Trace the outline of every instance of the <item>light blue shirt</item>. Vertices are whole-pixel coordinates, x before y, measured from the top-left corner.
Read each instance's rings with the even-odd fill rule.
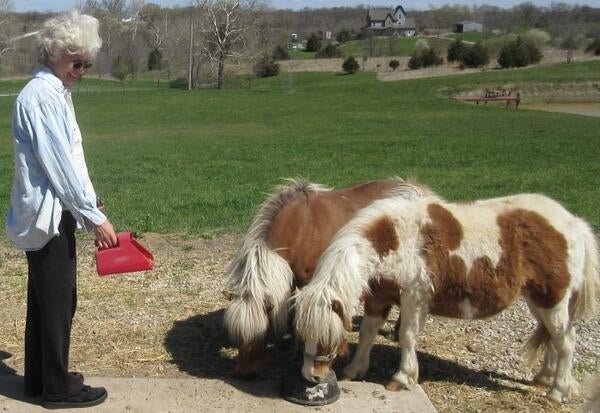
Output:
[[[69,210],[80,226],[88,230],[105,222],[107,217],[96,207],[96,195],[90,181],[81,146],[81,135],[70,100],[70,93],[48,67],[41,66],[34,71],[32,80],[26,85],[17,98],[14,106],[12,123],[13,145],[15,157],[13,186],[11,194],[11,203],[6,219],[6,230],[8,238],[19,248],[25,250],[39,250],[51,239],[59,234],[59,225],[63,210]]]

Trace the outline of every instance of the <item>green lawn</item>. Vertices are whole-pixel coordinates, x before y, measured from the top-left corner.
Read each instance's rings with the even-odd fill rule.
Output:
[[[378,82],[373,73],[360,73],[351,76],[327,73],[282,73],[277,77],[253,82],[251,89],[185,91],[149,88],[123,92],[79,92],[74,97],[83,134],[87,160],[97,190],[107,201],[107,211],[118,230],[208,234],[221,231],[244,231],[265,196],[284,177],[304,176],[313,181],[339,187],[358,182],[396,175],[418,177],[449,200],[464,200],[523,192],[542,192],[554,197],[600,229],[600,187],[597,180],[600,175],[600,118],[472,105],[448,100],[448,90],[522,82],[599,82],[600,61],[567,65],[397,82]],[[14,97],[0,97],[0,213],[4,216],[9,199],[12,171],[12,152],[10,134],[10,113]]]
[[[345,56],[353,56],[357,57],[368,56],[366,57],[375,56],[410,56],[415,50],[415,44],[420,37],[375,37],[371,46],[368,40],[353,40],[339,46],[339,48]],[[433,47],[440,51],[445,55],[448,46],[451,42],[449,40],[432,37],[426,37],[425,39],[431,47]]]

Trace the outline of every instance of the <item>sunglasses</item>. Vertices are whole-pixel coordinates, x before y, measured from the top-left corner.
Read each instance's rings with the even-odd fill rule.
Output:
[[[78,70],[83,68],[84,69],[86,70],[92,67],[92,63],[88,61],[74,61],[73,64],[73,68],[78,69]]]

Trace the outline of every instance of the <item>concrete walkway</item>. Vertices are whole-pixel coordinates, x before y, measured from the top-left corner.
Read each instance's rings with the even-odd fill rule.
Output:
[[[93,386],[101,385],[107,388],[109,396],[106,402],[101,405],[85,410],[81,409],[72,409],[60,410],[66,412],[157,413],[216,412],[282,412],[289,413],[318,411],[323,412],[381,412],[432,413],[436,411],[428,398],[420,387],[412,391],[389,392],[381,385],[362,382],[339,382],[341,393],[339,401],[329,405],[320,407],[304,407],[287,402],[279,396],[279,383],[275,381],[260,380],[254,381],[228,381],[192,378],[188,379],[112,378],[90,378],[85,381]],[[22,376],[0,376],[0,413],[27,413],[44,412],[48,410],[38,405],[38,400],[25,398],[22,392]]]

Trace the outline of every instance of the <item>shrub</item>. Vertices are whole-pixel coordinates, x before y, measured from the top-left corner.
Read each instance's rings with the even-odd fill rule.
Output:
[[[425,49],[416,50],[412,55],[408,63],[408,67],[412,70],[437,65],[443,64],[443,59],[438,51],[434,49],[427,48]]]
[[[525,35],[525,37],[529,40],[533,41],[538,47],[542,47],[545,44],[549,43],[552,39],[550,35],[546,31],[539,29],[533,29],[528,31]]]
[[[449,62],[462,61],[463,56],[466,51],[467,47],[460,39],[456,39],[448,48],[447,55],[447,61]]]
[[[148,59],[148,69],[149,71],[161,69],[162,67],[163,54],[162,53],[159,49],[155,48],[150,52]]]
[[[425,39],[418,39],[415,43],[415,49],[418,51],[422,51],[428,49],[430,49],[430,47],[428,43]]]
[[[509,41],[502,47],[498,58],[498,62],[502,68],[518,67],[522,67],[539,62],[542,57],[542,53],[539,47],[531,40],[518,36],[515,40]]]
[[[342,29],[336,36],[336,40],[340,43],[345,43],[351,40],[352,40],[352,35],[350,31],[345,29]]]
[[[289,60],[290,56],[285,48],[279,45],[273,49],[272,56],[273,60]]]
[[[400,65],[400,64],[398,60],[393,59],[392,61],[391,59],[388,65],[394,72]]]
[[[466,67],[481,67],[487,65],[489,62],[489,54],[488,50],[481,42],[477,42],[476,44],[470,47],[467,47],[461,58],[461,63]]]
[[[316,58],[331,58],[342,57],[342,53],[341,52],[336,46],[332,44],[328,44],[328,45],[318,51],[315,55]]]
[[[600,55],[600,39],[595,39],[585,50],[586,53],[592,53],[597,56]]]
[[[263,56],[256,62],[253,68],[253,71],[257,78],[262,78],[276,76],[279,74],[280,66],[269,56]]]
[[[111,75],[117,79],[120,80],[124,80],[128,73],[128,69],[121,56],[119,55],[113,62],[113,64],[111,68]]]
[[[306,47],[306,51],[310,52],[314,52],[318,51],[321,47],[321,39],[315,33],[311,33],[311,34],[307,40]]]
[[[359,64],[353,56],[349,56],[342,64],[342,68],[345,72],[349,74],[353,74],[354,73],[360,69],[360,65]]]

